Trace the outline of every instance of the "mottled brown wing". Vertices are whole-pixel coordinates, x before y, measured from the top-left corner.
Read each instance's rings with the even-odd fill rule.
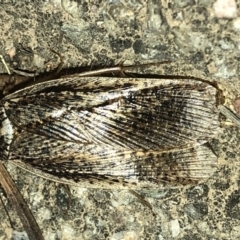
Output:
[[[126,79],[120,79],[110,80],[97,78],[89,83],[85,79],[81,80],[77,79],[64,84],[60,82],[55,86],[53,81],[48,88],[36,91],[31,88],[10,96],[3,100],[3,105],[10,120],[17,128],[26,130],[32,133],[56,139],[88,144],[105,144],[113,147],[118,146],[128,149],[165,150],[206,142],[214,136],[218,130],[219,124],[216,97],[216,89],[210,85],[201,81],[181,80],[137,79],[130,80]]]
[[[207,83],[200,81],[186,80],[132,79],[76,78],[61,80],[56,80],[26,88],[4,98],[1,103],[2,136],[1,143],[2,158],[15,162],[19,166],[37,173],[41,171],[40,176],[51,174],[57,181],[80,184],[86,187],[104,187],[109,188],[112,183],[116,182],[137,188],[146,187],[157,187],[163,183],[195,183],[209,177],[216,169],[216,156],[207,148],[201,145],[213,137],[218,130],[219,125],[216,94],[217,90]]]
[[[58,141],[51,139],[47,140],[46,138],[22,133],[21,137],[17,138],[12,147],[9,160],[13,162],[18,166],[37,174],[57,181],[78,185],[83,187],[100,188],[129,188],[133,189],[148,188],[157,188],[164,185],[187,184],[193,184],[208,178],[217,170],[217,159],[210,149],[204,145],[196,146],[189,148],[177,149],[169,151],[135,150],[127,150],[123,148],[113,148],[107,145],[81,144],[72,142]]]

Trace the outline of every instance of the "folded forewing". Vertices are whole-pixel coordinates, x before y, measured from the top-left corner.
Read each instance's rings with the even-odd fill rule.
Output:
[[[84,78],[58,83],[54,81],[50,82],[48,88],[35,90],[30,87],[7,97],[3,100],[3,105],[10,120],[16,128],[53,139],[89,144],[104,144],[114,147],[119,146],[127,149],[164,150],[206,142],[213,137],[218,130],[219,124],[216,95],[216,89],[207,83],[191,80],[128,79],[110,79],[94,78],[88,81]]]

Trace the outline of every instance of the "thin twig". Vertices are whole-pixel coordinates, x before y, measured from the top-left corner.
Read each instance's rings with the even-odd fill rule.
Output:
[[[1,161],[0,164],[0,182],[6,194],[8,199],[15,208],[20,218],[24,228],[28,235],[29,239],[34,240],[44,240],[42,233],[35,219],[19,191],[12,180],[11,177],[6,169],[2,163]]]

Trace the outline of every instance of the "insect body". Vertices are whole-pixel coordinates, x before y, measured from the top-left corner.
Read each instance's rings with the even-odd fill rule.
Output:
[[[205,144],[219,131],[218,91],[215,87],[204,81],[188,79],[164,79],[85,77],[73,76],[68,78],[53,80],[28,87],[6,96],[1,101],[0,120],[1,126],[0,155],[1,159],[10,161],[18,166],[42,176],[61,182],[79,185],[83,187],[108,188],[116,187],[129,189],[148,188],[157,188],[162,185],[169,184],[182,184],[195,183],[210,177],[217,167],[217,157]]]

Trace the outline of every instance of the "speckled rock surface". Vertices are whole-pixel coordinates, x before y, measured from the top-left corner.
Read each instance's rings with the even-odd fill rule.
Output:
[[[144,69],[161,74],[191,75],[217,81],[225,94],[227,106],[233,109],[233,102],[240,94],[239,66],[240,40],[240,28],[239,1],[215,1],[197,0],[179,1],[149,0],[147,4],[145,0],[103,1],[84,0],[80,1],[59,0],[38,1],[6,1],[0,0],[0,52],[12,68],[41,72],[56,67],[59,62],[56,55],[48,50],[52,48],[64,56],[64,68],[93,65],[110,66],[123,61],[127,64],[133,64],[171,60],[171,64],[163,65],[155,69]],[[209,180],[196,186],[188,186],[171,189],[162,189],[151,191],[138,191],[152,204],[156,217],[140,203],[137,198],[127,191],[119,190],[98,190],[70,187],[71,195],[70,199],[65,188],[59,184],[35,176],[8,164],[8,169],[32,211],[46,239],[109,239],[113,240],[128,239],[239,239],[240,233],[240,159],[239,154],[240,130],[234,126],[229,125],[223,127],[216,138],[209,143],[219,157],[219,171]],[[0,209],[0,239],[27,239],[19,219],[5,198],[4,200],[12,220],[11,224],[1,203]],[[0,64],[0,73],[6,72],[2,64]]]

